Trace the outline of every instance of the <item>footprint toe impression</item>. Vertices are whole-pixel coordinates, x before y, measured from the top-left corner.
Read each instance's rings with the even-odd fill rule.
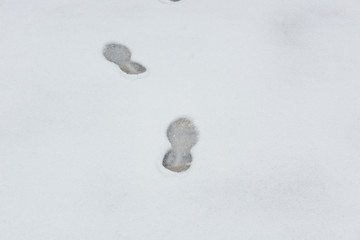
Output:
[[[191,166],[192,158],[190,151],[193,146],[197,143],[198,139],[198,133],[197,129],[191,120],[184,118],[179,118],[170,124],[167,130],[167,135],[168,139],[171,144],[172,148],[165,154],[163,161],[163,166],[168,169],[175,172],[182,172],[187,170]]]
[[[120,44],[112,43],[106,45],[103,50],[103,54],[105,58],[109,61],[114,63],[118,65],[123,72],[134,75],[144,73],[146,70],[146,68],[140,64],[135,62],[131,61],[131,51],[125,46]]]
[[[129,49],[126,46],[118,44],[112,43],[111,44],[107,44],[104,49],[103,52],[104,57],[109,61],[114,63],[120,65],[124,64],[130,61],[131,57],[131,53]]]

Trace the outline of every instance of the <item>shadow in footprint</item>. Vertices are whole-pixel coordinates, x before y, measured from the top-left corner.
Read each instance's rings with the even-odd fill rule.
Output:
[[[104,56],[107,60],[116,64],[120,67],[121,70],[127,74],[135,75],[140,74],[146,72],[146,68],[140,64],[136,62],[131,61],[131,53],[129,49],[125,46],[120,44],[112,43],[110,43],[105,46],[103,50],[103,54]]]

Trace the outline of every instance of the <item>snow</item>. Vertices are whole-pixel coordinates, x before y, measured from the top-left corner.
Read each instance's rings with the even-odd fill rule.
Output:
[[[127,239],[190,239],[319,240],[360,240],[360,14],[360,3],[354,0],[272,1],[260,0],[196,1],[184,0],[168,4],[155,0],[89,1],[73,0],[2,0],[0,6],[0,240]],[[193,159],[192,167],[184,173],[173,173],[162,167],[162,160],[170,145],[166,136],[166,129],[172,121],[181,117],[190,117],[199,130],[199,141],[191,151]],[[123,44],[131,50],[133,59],[146,67],[147,73],[138,77],[130,77],[104,58],[102,52],[105,45],[114,42]]]

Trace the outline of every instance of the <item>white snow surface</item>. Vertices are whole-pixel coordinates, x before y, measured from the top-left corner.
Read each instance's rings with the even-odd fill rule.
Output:
[[[168,4],[155,0],[0,0],[0,240],[141,240],[183,239],[320,240],[360,240],[360,2],[353,0],[272,0],[184,0]],[[192,119],[199,130],[199,141],[192,150],[193,164],[187,172],[180,174],[170,172],[162,167],[162,158],[170,147],[165,130],[174,119],[184,116]],[[132,59],[148,68],[147,73],[139,77],[127,77],[116,65],[103,58],[102,50],[105,45],[114,42],[127,46],[132,51]]]

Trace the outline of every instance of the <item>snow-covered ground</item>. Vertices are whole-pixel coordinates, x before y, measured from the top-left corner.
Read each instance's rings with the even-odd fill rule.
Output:
[[[0,0],[0,240],[132,240],[193,239],[312,240],[360,240],[360,3],[356,0],[272,0],[184,0],[167,4],[156,0]],[[193,164],[189,171],[179,174],[166,170],[161,163],[170,145],[166,136],[166,129],[172,120],[184,116],[193,120],[199,131],[199,141],[192,150]],[[148,72],[138,77],[127,77],[116,65],[106,60],[101,53],[105,45],[113,42],[123,44],[131,50],[133,59],[146,67]]]

